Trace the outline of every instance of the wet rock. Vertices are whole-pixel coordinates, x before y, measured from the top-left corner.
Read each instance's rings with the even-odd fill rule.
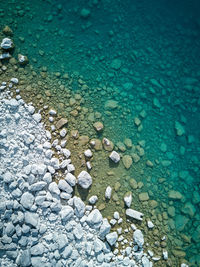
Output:
[[[133,235],[133,239],[136,244],[137,244],[141,249],[144,243],[144,238],[142,233],[141,230],[138,229],[134,231]]]
[[[1,48],[5,49],[6,50],[12,49],[14,46],[13,41],[9,38],[4,38],[1,43]]]
[[[132,149],[132,140],[128,138],[127,137],[124,141],[124,143],[126,146],[126,147],[130,149],[131,147]]]
[[[122,161],[126,169],[129,169],[130,168],[132,164],[132,160],[131,156],[127,155],[126,155],[122,157]]]
[[[141,201],[145,201],[149,200],[149,196],[147,192],[142,192],[144,193],[140,193],[139,196],[139,200]]]
[[[130,208],[132,201],[132,192],[127,192],[124,197],[124,201],[126,206],[129,208]]]
[[[112,151],[114,147],[114,143],[113,145],[112,141],[108,140],[107,138],[103,138],[102,142],[103,146],[106,151]]]
[[[118,163],[120,160],[120,156],[116,151],[112,151],[110,155],[109,154],[109,158],[115,163]]]
[[[102,148],[102,144],[101,140],[97,139],[93,139],[90,141],[90,145],[96,150],[94,151],[98,151],[102,150],[103,146]]]
[[[78,177],[78,183],[82,188],[87,189],[91,186],[92,182],[92,178],[88,172],[84,171],[83,171],[78,175],[77,179]]]
[[[84,145],[88,144],[89,140],[89,137],[87,136],[80,136],[79,139],[79,143],[84,146]]]
[[[118,148],[121,152],[125,152],[126,151],[126,147],[125,146],[122,142],[119,142],[116,144]]]
[[[137,189],[138,187],[137,181],[135,179],[131,178],[129,181],[129,183],[132,189]]]
[[[21,55],[23,54],[18,54],[18,61],[20,65],[24,65],[28,64],[29,61],[27,56]]]
[[[112,190],[112,189],[109,185],[106,189],[105,193],[105,197],[106,199],[110,199],[111,198]]]
[[[55,125],[57,129],[59,129],[68,124],[68,120],[66,118],[62,118],[55,124],[57,125]]]
[[[182,199],[183,196],[182,195],[180,192],[174,190],[170,190],[168,193],[168,197],[171,199],[175,200],[179,200]]]
[[[184,205],[184,206],[181,211],[185,214],[188,214],[191,218],[195,215],[196,211],[196,209],[192,203],[188,202]]]
[[[176,257],[180,258],[184,258],[186,255],[186,253],[184,251],[180,250],[172,250],[173,255]]]
[[[138,154],[134,153],[131,154],[131,155],[133,159],[134,163],[135,163],[139,162],[140,158],[140,156]]]
[[[108,110],[112,110],[117,108],[118,104],[118,102],[114,100],[110,100],[106,101],[105,105],[105,109]]]
[[[93,126],[97,132],[99,132],[103,131],[104,125],[103,127],[103,123],[98,121],[99,122],[95,122],[93,125]]]
[[[143,219],[144,214],[135,210],[129,208],[129,209],[126,210],[126,215],[132,218],[137,220],[142,221]]]

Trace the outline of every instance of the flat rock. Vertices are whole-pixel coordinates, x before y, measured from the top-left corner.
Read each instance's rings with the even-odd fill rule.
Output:
[[[87,189],[91,186],[92,182],[92,178],[88,172],[84,171],[83,171],[78,175],[77,179],[78,177],[78,183],[83,189]]]
[[[129,208],[129,209],[126,210],[126,215],[132,218],[137,220],[142,221],[143,219],[144,214],[135,210]]]
[[[38,255],[42,255],[43,254],[45,249],[43,244],[40,243],[32,247],[31,248],[31,255],[38,256]]]
[[[49,191],[54,194],[59,195],[60,195],[60,191],[56,182],[53,182],[49,184]]]
[[[149,200],[149,196],[147,192],[143,192],[139,194],[139,200],[142,201],[148,201]]]
[[[130,168],[132,164],[132,160],[131,156],[127,155],[125,155],[124,157],[123,155],[122,161],[126,169],[129,169]]]
[[[63,127],[65,125],[67,125],[68,121],[66,118],[62,118],[58,121],[57,121],[56,125],[55,125],[57,129],[59,129]]]
[[[112,151],[110,155],[109,154],[109,158],[115,163],[118,163],[120,160],[120,156],[116,151]]]
[[[183,196],[182,195],[180,192],[174,190],[170,190],[168,193],[168,197],[171,199],[175,200],[179,200],[182,199]]]
[[[30,186],[30,191],[34,191],[33,192],[42,190],[47,184],[46,182],[42,181],[35,183]]]
[[[105,105],[105,109],[108,110],[112,110],[117,108],[118,104],[118,102],[113,100],[110,100],[106,101]]]
[[[73,187],[74,186],[76,185],[76,178],[73,174],[69,173],[68,172],[65,178],[65,179],[69,185]]]
[[[29,249],[25,250],[23,250],[18,256],[16,260],[17,264],[22,267],[27,267],[31,265],[31,254]]]

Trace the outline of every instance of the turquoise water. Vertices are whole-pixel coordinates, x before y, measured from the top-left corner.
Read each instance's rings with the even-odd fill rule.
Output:
[[[194,267],[200,265],[200,216],[199,212],[200,196],[199,187],[200,175],[199,165],[200,159],[200,52],[200,1],[155,1],[133,1],[129,0],[121,1],[74,1],[6,1],[2,0],[0,6],[1,28],[7,24],[14,30],[15,54],[20,52],[27,55],[31,64],[39,72],[44,65],[49,72],[61,72],[61,79],[64,73],[69,73],[78,79],[80,77],[89,84],[89,89],[81,93],[86,98],[86,104],[102,114],[105,127],[105,135],[116,143],[123,142],[125,138],[130,138],[134,144],[140,143],[145,149],[144,160],[137,163],[127,173],[138,181],[142,181],[144,185],[141,191],[148,191],[150,199],[154,199],[163,204],[158,209],[159,213],[167,212],[170,241],[186,252],[186,257]],[[183,197],[179,200],[173,200],[168,196],[169,190],[175,190],[181,193]],[[117,100],[117,108],[108,111],[104,108],[107,100]],[[133,121],[136,117],[141,119],[142,129],[137,127]],[[89,15],[85,17],[80,16],[83,8],[89,10]],[[146,166],[146,160],[152,160],[154,168]],[[74,91],[79,92],[78,83],[74,83]],[[169,207],[175,207],[174,214],[168,212]],[[159,182],[159,178],[165,178],[164,182]],[[145,110],[146,117],[141,117]],[[124,153],[131,154],[131,149]]]

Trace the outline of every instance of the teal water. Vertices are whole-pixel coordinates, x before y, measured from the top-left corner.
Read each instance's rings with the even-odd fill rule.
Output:
[[[61,77],[66,72],[87,82],[89,89],[82,92],[86,100],[86,104],[102,114],[105,127],[104,135],[115,142],[123,142],[125,138],[130,138],[134,144],[140,143],[145,151],[144,159],[133,166],[127,173],[138,181],[142,181],[144,185],[141,191],[149,192],[150,199],[154,199],[161,203],[158,209],[159,213],[167,212],[170,241],[186,252],[186,257],[193,266],[198,266],[200,262],[200,184],[200,172],[199,168],[200,158],[200,53],[200,1],[157,1],[153,0],[133,1],[129,0],[121,1],[77,1],[43,1],[39,0],[29,1],[2,1],[0,5],[1,29],[7,24],[14,30],[15,54],[20,52],[27,55],[31,64],[39,71],[45,66],[49,72],[61,72]],[[109,111],[104,108],[107,100],[117,100],[117,108]],[[178,200],[173,200],[168,196],[169,190],[176,190],[182,194],[182,198]],[[88,17],[82,17],[80,12],[84,8],[90,11]],[[135,117],[140,118],[142,126],[138,129],[134,122]],[[153,168],[144,165],[145,160],[151,160],[155,164]],[[181,136],[177,135],[177,131],[181,124],[184,130]],[[78,84],[74,83],[74,91],[79,92]],[[127,149],[125,154],[130,154],[134,152]],[[168,212],[169,207],[173,208],[175,212]],[[164,182],[159,182],[159,178],[165,178]],[[145,110],[145,119],[141,116]],[[140,168],[140,172],[135,171]]]

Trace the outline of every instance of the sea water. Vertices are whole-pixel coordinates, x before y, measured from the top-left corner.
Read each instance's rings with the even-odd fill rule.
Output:
[[[11,27],[14,33],[14,41],[16,45],[15,54],[22,53],[27,55],[30,63],[36,72],[44,70],[56,75],[58,81],[65,85],[64,73],[68,73],[74,78],[71,86],[74,92],[80,93],[85,99],[84,105],[90,112],[86,122],[82,124],[79,130],[81,134],[87,134],[91,137],[95,137],[88,126],[98,119],[104,122],[104,132],[100,136],[110,138],[122,155],[132,156],[133,162],[130,168],[125,169],[122,161],[117,168],[117,175],[111,176],[113,183],[119,182],[122,187],[121,196],[127,191],[132,191],[134,197],[134,207],[138,207],[149,218],[154,218],[160,231],[167,234],[171,255],[176,258],[184,257],[194,266],[198,266],[200,262],[200,216],[199,212],[200,196],[199,188],[200,174],[199,166],[200,158],[200,52],[200,1],[165,1],[129,0],[121,1],[101,0],[82,1],[78,0],[68,1],[44,1],[40,0],[28,1],[8,1],[2,0],[0,4],[0,25],[2,29],[6,25]],[[100,172],[105,166],[96,157],[97,165],[96,171],[100,179],[110,179]],[[65,92],[60,91],[59,87],[53,89],[59,98],[64,97]],[[81,90],[81,80],[87,83],[87,87]],[[109,165],[105,168],[116,169]],[[97,188],[97,192],[101,192],[101,188]],[[105,209],[105,217],[109,213]],[[132,145],[126,145],[131,140]]]

